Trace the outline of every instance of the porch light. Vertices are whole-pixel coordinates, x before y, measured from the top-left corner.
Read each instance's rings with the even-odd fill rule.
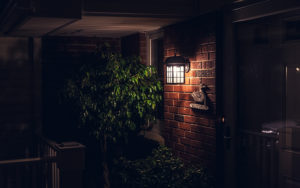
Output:
[[[167,72],[167,83],[175,84],[178,83],[185,83],[185,72],[188,72],[190,68],[190,64],[189,60],[181,56],[176,56],[176,52],[175,55],[172,57],[167,58],[165,64],[166,62]]]

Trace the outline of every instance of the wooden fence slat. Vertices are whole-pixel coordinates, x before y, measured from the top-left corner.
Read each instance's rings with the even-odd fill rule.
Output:
[[[278,170],[279,164],[278,158],[279,152],[277,147],[278,143],[278,135],[273,134],[269,134],[251,131],[243,130],[241,133],[241,144],[243,144],[242,148],[244,148],[246,156],[245,157],[246,167],[248,171],[253,177],[246,177],[246,180],[249,182],[245,184],[250,187],[255,185],[255,187],[268,188],[277,188],[278,182]],[[246,144],[246,146],[243,145]]]

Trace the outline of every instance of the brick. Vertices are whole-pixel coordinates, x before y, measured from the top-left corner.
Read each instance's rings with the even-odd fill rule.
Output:
[[[171,48],[167,49],[164,51],[164,55],[167,59],[167,57],[171,57],[174,56],[174,50]],[[170,47],[172,47],[171,45]]]
[[[190,78],[190,84],[193,85],[200,85],[198,84],[202,83],[202,78],[197,77],[199,78],[193,77],[195,78]]]
[[[191,62],[191,69],[202,69],[202,62]]]
[[[189,108],[191,103],[193,102],[191,101],[179,100],[175,102],[174,106],[181,107],[185,107]]]
[[[169,97],[169,93],[165,92],[164,93],[164,99],[168,99]]]
[[[178,113],[185,115],[189,115],[193,114],[193,113],[190,108],[179,108],[178,111]]]
[[[193,99],[190,93],[180,93],[179,95],[179,99],[184,100],[193,100]]]
[[[194,148],[202,149],[207,151],[214,152],[215,152],[216,146],[214,145],[212,145],[202,141],[193,140],[186,138],[180,138],[180,143],[186,146],[192,146]]]
[[[204,159],[213,159],[215,157],[213,153],[206,151],[202,149],[192,147],[186,146],[185,147],[185,152],[188,153],[189,153]]]
[[[185,116],[184,121],[188,123],[198,123],[198,120],[201,119],[193,116]]]
[[[214,52],[210,52],[208,55],[208,60],[215,60],[216,58],[216,53]]]
[[[178,108],[174,106],[170,107],[169,108],[169,112],[172,113],[178,113]]]
[[[173,128],[172,134],[177,136],[180,137],[184,137],[185,135],[185,131],[181,129],[175,128]]]
[[[208,53],[200,53],[196,55],[196,59],[194,60],[199,61],[204,61],[209,60],[209,56]]]
[[[199,90],[199,86],[185,86],[183,91],[186,92],[193,92]]]
[[[174,88],[174,92],[181,92],[182,91],[182,87],[184,86],[181,85],[178,85],[174,86],[173,90]]]
[[[204,61],[206,62],[202,62],[202,68],[205,69],[210,69],[215,68],[215,61]]]
[[[190,56],[189,59],[190,62],[194,62],[198,60],[196,60],[196,55],[192,56]]]
[[[167,119],[173,120],[174,118],[174,114],[170,113],[164,112],[164,118]]]
[[[185,121],[184,120],[184,116],[183,115],[175,114],[174,117],[175,120],[181,122]]]
[[[200,141],[193,140],[186,138],[180,138],[180,143],[184,145],[187,145],[195,147],[199,146],[203,143]]]
[[[185,73],[185,77],[195,77],[196,76],[196,72],[193,70],[191,70],[187,73]]]
[[[178,122],[176,121],[169,121],[168,124],[169,126],[174,128],[178,128]]]
[[[199,70],[195,71],[195,77],[214,77],[215,75],[215,70]]]
[[[203,53],[207,53],[208,51],[208,45],[202,45],[200,48],[200,52]]]
[[[164,85],[164,92],[173,92],[174,90],[173,91],[173,86],[171,85]]]
[[[201,118],[194,116],[184,116],[184,122],[195,124],[198,124],[212,127],[214,126],[213,120],[212,122],[210,119],[206,118]]]
[[[190,124],[190,129],[192,132],[196,132],[201,133],[207,135],[215,136],[216,134],[216,130],[214,128],[201,126],[202,125]]]
[[[208,86],[211,85],[215,85],[216,80],[214,79],[216,78],[202,78],[202,84],[204,84]]]
[[[203,138],[204,136],[205,135],[201,134],[193,132],[187,132],[186,134],[186,138],[192,139],[195,140],[201,140],[199,141],[204,140]]]
[[[216,50],[216,44],[214,43],[215,44],[211,44],[207,45],[207,51],[210,52],[215,52]]]
[[[185,84],[189,85],[190,83],[190,78],[189,77],[185,77]]]
[[[206,143],[210,145],[215,145],[216,143],[216,138],[214,137],[202,134],[193,132],[185,132],[185,136],[186,138],[198,141],[201,141]]]
[[[182,122],[181,121],[178,125],[179,128],[181,129],[190,131],[191,129],[191,124],[186,123]]]
[[[164,105],[164,112],[169,112],[169,107],[168,106]]]
[[[165,55],[166,57],[170,57],[175,55],[174,51],[175,53],[175,49],[171,48],[170,48],[166,50]],[[171,47],[173,46],[168,46]],[[178,54],[177,53],[177,55],[178,55]]]
[[[199,89],[199,86],[192,86],[183,85],[179,86],[174,86],[174,91],[179,92],[192,92]]]
[[[196,156],[202,156],[204,152],[202,149],[195,148],[190,146],[185,146],[185,152],[188,153],[192,154]]]
[[[179,99],[179,93],[169,93],[168,96],[168,98],[173,99]]]
[[[174,105],[173,100],[165,99],[164,101],[164,105],[171,106],[173,106]]]
[[[178,155],[184,162],[188,164],[196,162],[199,164],[199,157],[196,156],[192,154],[184,152],[185,153],[180,152]]]

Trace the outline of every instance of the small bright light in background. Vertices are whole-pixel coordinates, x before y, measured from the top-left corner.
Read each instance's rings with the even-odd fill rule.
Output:
[[[267,134],[275,134],[276,132],[272,130],[263,130],[260,132]]]
[[[296,67],[296,71],[299,72],[300,70],[300,68],[298,67]]]

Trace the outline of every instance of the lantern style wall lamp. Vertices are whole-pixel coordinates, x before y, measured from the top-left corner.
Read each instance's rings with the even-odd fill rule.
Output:
[[[172,57],[167,58],[165,64],[166,64],[167,72],[167,83],[172,84],[178,84],[185,83],[185,73],[189,72],[190,68],[190,63],[188,59],[181,56],[176,56],[176,52],[175,50],[175,55]]]

